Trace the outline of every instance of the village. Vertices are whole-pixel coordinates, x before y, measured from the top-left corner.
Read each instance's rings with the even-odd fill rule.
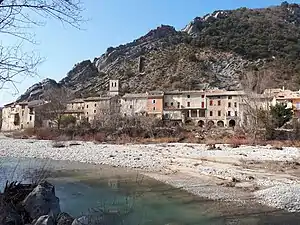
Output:
[[[229,91],[217,89],[180,91],[179,90],[169,91],[151,91],[144,93],[127,93],[123,94],[119,80],[110,80],[107,95],[84,98],[76,98],[67,102],[62,114],[74,116],[77,122],[85,120],[90,123],[95,120],[100,113],[117,114],[123,117],[145,116],[152,117],[165,121],[170,122],[174,125],[183,125],[187,124],[199,127],[215,127],[232,128],[238,126],[246,126],[249,119],[249,107],[255,107],[261,109],[266,109],[277,104],[285,104],[287,108],[292,109],[294,118],[300,117],[300,91],[291,91],[284,88],[272,89],[267,89],[261,94],[250,94],[243,91]],[[33,128],[37,126],[36,120],[37,108],[48,103],[40,99],[28,102],[15,102],[5,105],[2,111],[2,131],[9,131],[20,130],[28,128]],[[43,121],[42,126],[49,127],[56,126],[50,119]]]

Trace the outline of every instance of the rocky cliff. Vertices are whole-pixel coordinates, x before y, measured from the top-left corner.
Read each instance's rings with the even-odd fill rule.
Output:
[[[258,84],[264,84],[264,87],[273,87],[281,85],[294,89],[299,88],[300,80],[300,8],[298,4],[290,4],[285,2],[278,6],[260,9],[252,9],[242,8],[235,10],[220,10],[201,17],[197,17],[182,30],[177,32],[172,26],[163,25],[152,30],[145,35],[128,44],[108,48],[104,54],[92,61],[86,60],[75,65],[65,78],[57,83],[52,82],[52,85],[69,88],[76,96],[90,96],[103,93],[108,89],[108,79],[120,79],[123,92],[141,92],[158,89],[201,89],[217,87],[230,90],[248,87],[255,89]],[[29,97],[36,98],[41,94],[40,87],[45,85],[38,84],[30,88],[19,100],[25,100]]]

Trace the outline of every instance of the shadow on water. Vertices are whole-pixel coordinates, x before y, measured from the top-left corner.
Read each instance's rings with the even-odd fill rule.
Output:
[[[213,225],[230,224],[260,225],[265,224],[300,224],[300,217],[298,213],[289,213],[261,206],[250,201],[245,204],[240,204],[229,202],[221,202],[200,198],[181,190],[137,174],[136,172],[104,166],[98,166],[80,163],[52,161],[46,163],[51,171],[49,179],[56,186],[56,195],[59,197],[62,211],[67,212],[76,217],[89,213],[96,213],[102,210],[112,212],[116,212],[122,216],[122,220],[113,224],[136,225],[183,225],[192,225],[211,224]],[[18,160],[14,159],[6,160],[1,163],[1,174],[10,174],[12,171],[20,176],[26,170],[36,168],[44,164],[46,161],[38,160],[34,163],[27,159]],[[15,170],[14,163],[18,162],[18,168]],[[5,180],[1,177],[1,181]]]

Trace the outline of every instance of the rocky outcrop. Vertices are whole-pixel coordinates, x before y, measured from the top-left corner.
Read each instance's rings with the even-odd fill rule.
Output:
[[[60,86],[55,80],[47,78],[40,82],[35,84],[26,90],[24,94],[23,94],[16,100],[17,102],[28,101],[37,100],[42,98],[44,92],[50,89],[52,89],[60,87]]]
[[[65,78],[57,83],[50,80],[35,85],[27,90],[25,94],[21,96],[19,100],[30,100],[40,98],[47,87],[56,86],[66,87],[74,93],[75,97],[88,97],[103,94],[107,91],[109,79],[120,79],[123,92],[142,92],[150,90],[159,90],[178,89],[187,90],[192,89],[219,88],[231,90],[237,90],[248,86],[244,81],[247,74],[252,73],[251,80],[264,78],[265,88],[270,88],[284,85],[291,89],[300,89],[299,81],[300,61],[299,57],[300,51],[298,41],[300,37],[300,6],[296,4],[290,4],[285,1],[282,5],[273,7],[258,9],[241,8],[234,10],[219,10],[201,17],[197,17],[179,32],[173,26],[163,25],[150,31],[145,35],[129,43],[115,47],[109,47],[105,53],[93,60],[85,60],[75,65]]]
[[[59,200],[55,194],[55,189],[53,185],[46,181],[44,181],[37,185],[33,184],[26,185],[14,182],[9,184],[7,183],[3,193],[0,193],[0,224],[5,225],[76,225],[121,224],[122,219],[131,212],[127,211],[120,213],[119,211],[106,209],[101,209],[93,211],[88,215],[75,218],[64,212],[60,212]]]
[[[36,220],[37,221],[32,224],[36,225],[55,225],[55,221],[53,217],[54,216],[45,215],[43,216],[41,216]]]
[[[73,217],[72,218],[69,214],[62,212],[64,213],[60,213],[57,218],[57,225],[71,225],[74,220]]]
[[[29,214],[32,219],[36,219],[42,216],[47,215],[53,216],[56,218],[60,212],[59,200],[55,195],[55,193],[54,186],[47,182],[43,182],[36,187],[24,200],[23,203],[25,209]]]

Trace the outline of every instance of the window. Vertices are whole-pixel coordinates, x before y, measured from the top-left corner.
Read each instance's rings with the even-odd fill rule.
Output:
[[[130,105],[130,109],[134,108],[132,107],[134,106]]]
[[[22,111],[22,116],[24,116],[24,111]]]
[[[187,98],[190,98],[190,95],[187,95]]]
[[[200,117],[205,117],[205,111],[204,110],[200,110]]]
[[[234,106],[236,109],[237,105],[237,102],[234,102]]]
[[[187,102],[187,107],[190,107],[190,102]]]
[[[235,116],[238,116],[238,112],[236,110],[235,112]]]
[[[96,114],[96,110],[94,110],[94,114]]]
[[[213,114],[213,111],[210,111],[210,115],[212,118]]]
[[[153,111],[157,110],[156,109],[156,107],[153,107]]]
[[[73,102],[72,105],[72,109],[74,105],[74,104]]]
[[[22,105],[21,108],[24,109],[25,109],[25,105]]]
[[[231,107],[231,103],[229,101],[228,106],[229,107]]]
[[[152,103],[155,104],[156,102],[155,98],[154,100],[153,98]]]
[[[228,111],[228,116],[231,116],[231,111]]]
[[[86,108],[88,108],[88,105],[86,105]]]
[[[221,106],[221,100],[218,100],[218,106]]]
[[[88,111],[86,114],[88,115]]]
[[[205,96],[203,95],[200,97],[205,98]]]
[[[203,108],[205,108],[205,103],[203,101],[201,104],[202,109]]]
[[[97,104],[95,102],[94,106],[97,107]]]
[[[84,107],[81,108],[84,109]]]
[[[220,118],[221,114],[221,111],[218,111],[218,115]]]
[[[173,102],[171,102],[171,106],[173,106]]]
[[[164,106],[165,104],[165,107],[168,107],[168,102],[165,102]]]
[[[124,113],[124,117],[128,116],[126,115],[128,114]]]
[[[177,103],[177,108],[180,108],[180,102]]]
[[[213,100],[210,100],[210,106],[213,106]]]
[[[232,99],[232,96],[228,96],[228,99]]]
[[[29,108],[29,113],[32,114],[33,114],[33,108]]]
[[[32,121],[32,116],[30,116],[29,120]]]

